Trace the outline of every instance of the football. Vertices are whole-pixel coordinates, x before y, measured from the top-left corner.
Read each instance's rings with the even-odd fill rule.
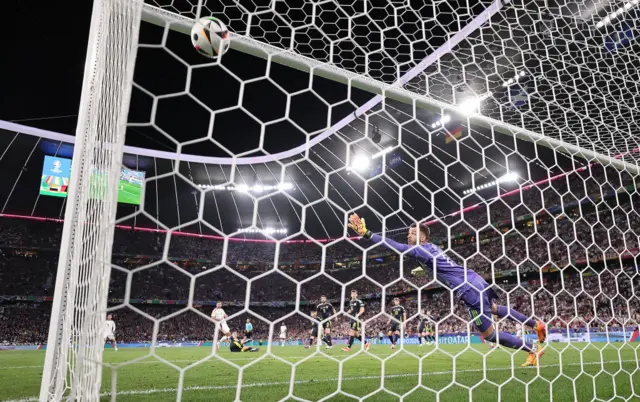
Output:
[[[192,26],[191,37],[193,46],[199,53],[209,58],[215,58],[222,55],[228,50],[230,45],[229,38],[229,32],[223,22],[214,17],[202,17]]]

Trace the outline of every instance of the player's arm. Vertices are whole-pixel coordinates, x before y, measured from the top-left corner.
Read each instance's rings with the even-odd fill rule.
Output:
[[[407,316],[406,311],[407,310],[403,309],[403,328],[405,328],[406,330]]]
[[[405,244],[374,234],[367,229],[365,220],[361,218],[356,214],[352,214],[349,219],[348,227],[353,230],[365,239],[369,239],[376,243],[381,243],[387,247],[393,249],[398,252],[407,254],[426,262],[432,260],[431,255],[422,248],[414,245]]]
[[[214,308],[211,313],[211,319],[215,320],[215,313],[217,309],[218,308]]]

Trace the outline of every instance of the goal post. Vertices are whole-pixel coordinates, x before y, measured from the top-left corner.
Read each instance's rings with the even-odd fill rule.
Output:
[[[94,0],[71,172],[74,184],[69,187],[47,347],[40,392],[40,401],[58,401],[64,399],[90,401],[99,401],[102,375],[103,329],[107,304],[114,225],[117,203],[117,191],[122,163],[124,141],[138,38],[142,0]],[[99,185],[94,179],[96,172],[101,177]]]

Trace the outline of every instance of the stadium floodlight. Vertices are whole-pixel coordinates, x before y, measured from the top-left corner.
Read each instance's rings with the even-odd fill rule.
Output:
[[[288,190],[292,190],[296,187],[292,183],[288,182],[284,182],[276,185],[269,185],[255,184],[251,186],[244,184],[240,184],[236,186],[232,185],[220,185],[200,184],[196,185],[197,187],[205,190],[210,189],[224,191],[252,192],[259,193],[268,191],[281,190],[283,191]]]
[[[502,183],[514,182],[519,179],[519,175],[514,172],[509,172],[496,180],[480,185],[476,187],[464,190],[463,193],[464,195],[472,193],[478,190],[482,190],[496,185]]]
[[[513,172],[509,172],[500,178],[499,179],[498,181],[502,183],[505,182],[512,182],[518,180],[519,177],[517,173]]]
[[[444,114],[440,119],[433,123],[432,123],[431,127],[434,128],[445,125],[447,123],[451,120],[451,116],[447,114]]]
[[[482,101],[492,96],[492,92],[488,92],[480,96],[475,96],[469,97],[465,99],[457,105],[457,110],[463,114],[468,116],[476,113],[479,109]]]
[[[640,3],[640,0],[633,0],[625,3],[623,7],[618,8],[615,12],[609,14],[595,24],[596,28],[600,29],[618,19],[624,14]]]
[[[363,172],[367,170],[369,168],[371,159],[366,154],[362,153],[357,153],[352,160],[351,169],[359,172]]]
[[[274,228],[242,228],[238,229],[239,234],[240,233],[251,233],[272,234],[286,234],[288,233],[288,229],[282,228],[278,229]]]

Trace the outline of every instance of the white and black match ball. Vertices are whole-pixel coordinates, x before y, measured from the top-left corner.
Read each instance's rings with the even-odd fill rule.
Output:
[[[195,49],[201,54],[209,58],[213,58],[223,55],[229,48],[230,44],[229,37],[229,33],[224,23],[215,17],[203,17],[196,22],[192,28],[191,35],[192,43]]]

